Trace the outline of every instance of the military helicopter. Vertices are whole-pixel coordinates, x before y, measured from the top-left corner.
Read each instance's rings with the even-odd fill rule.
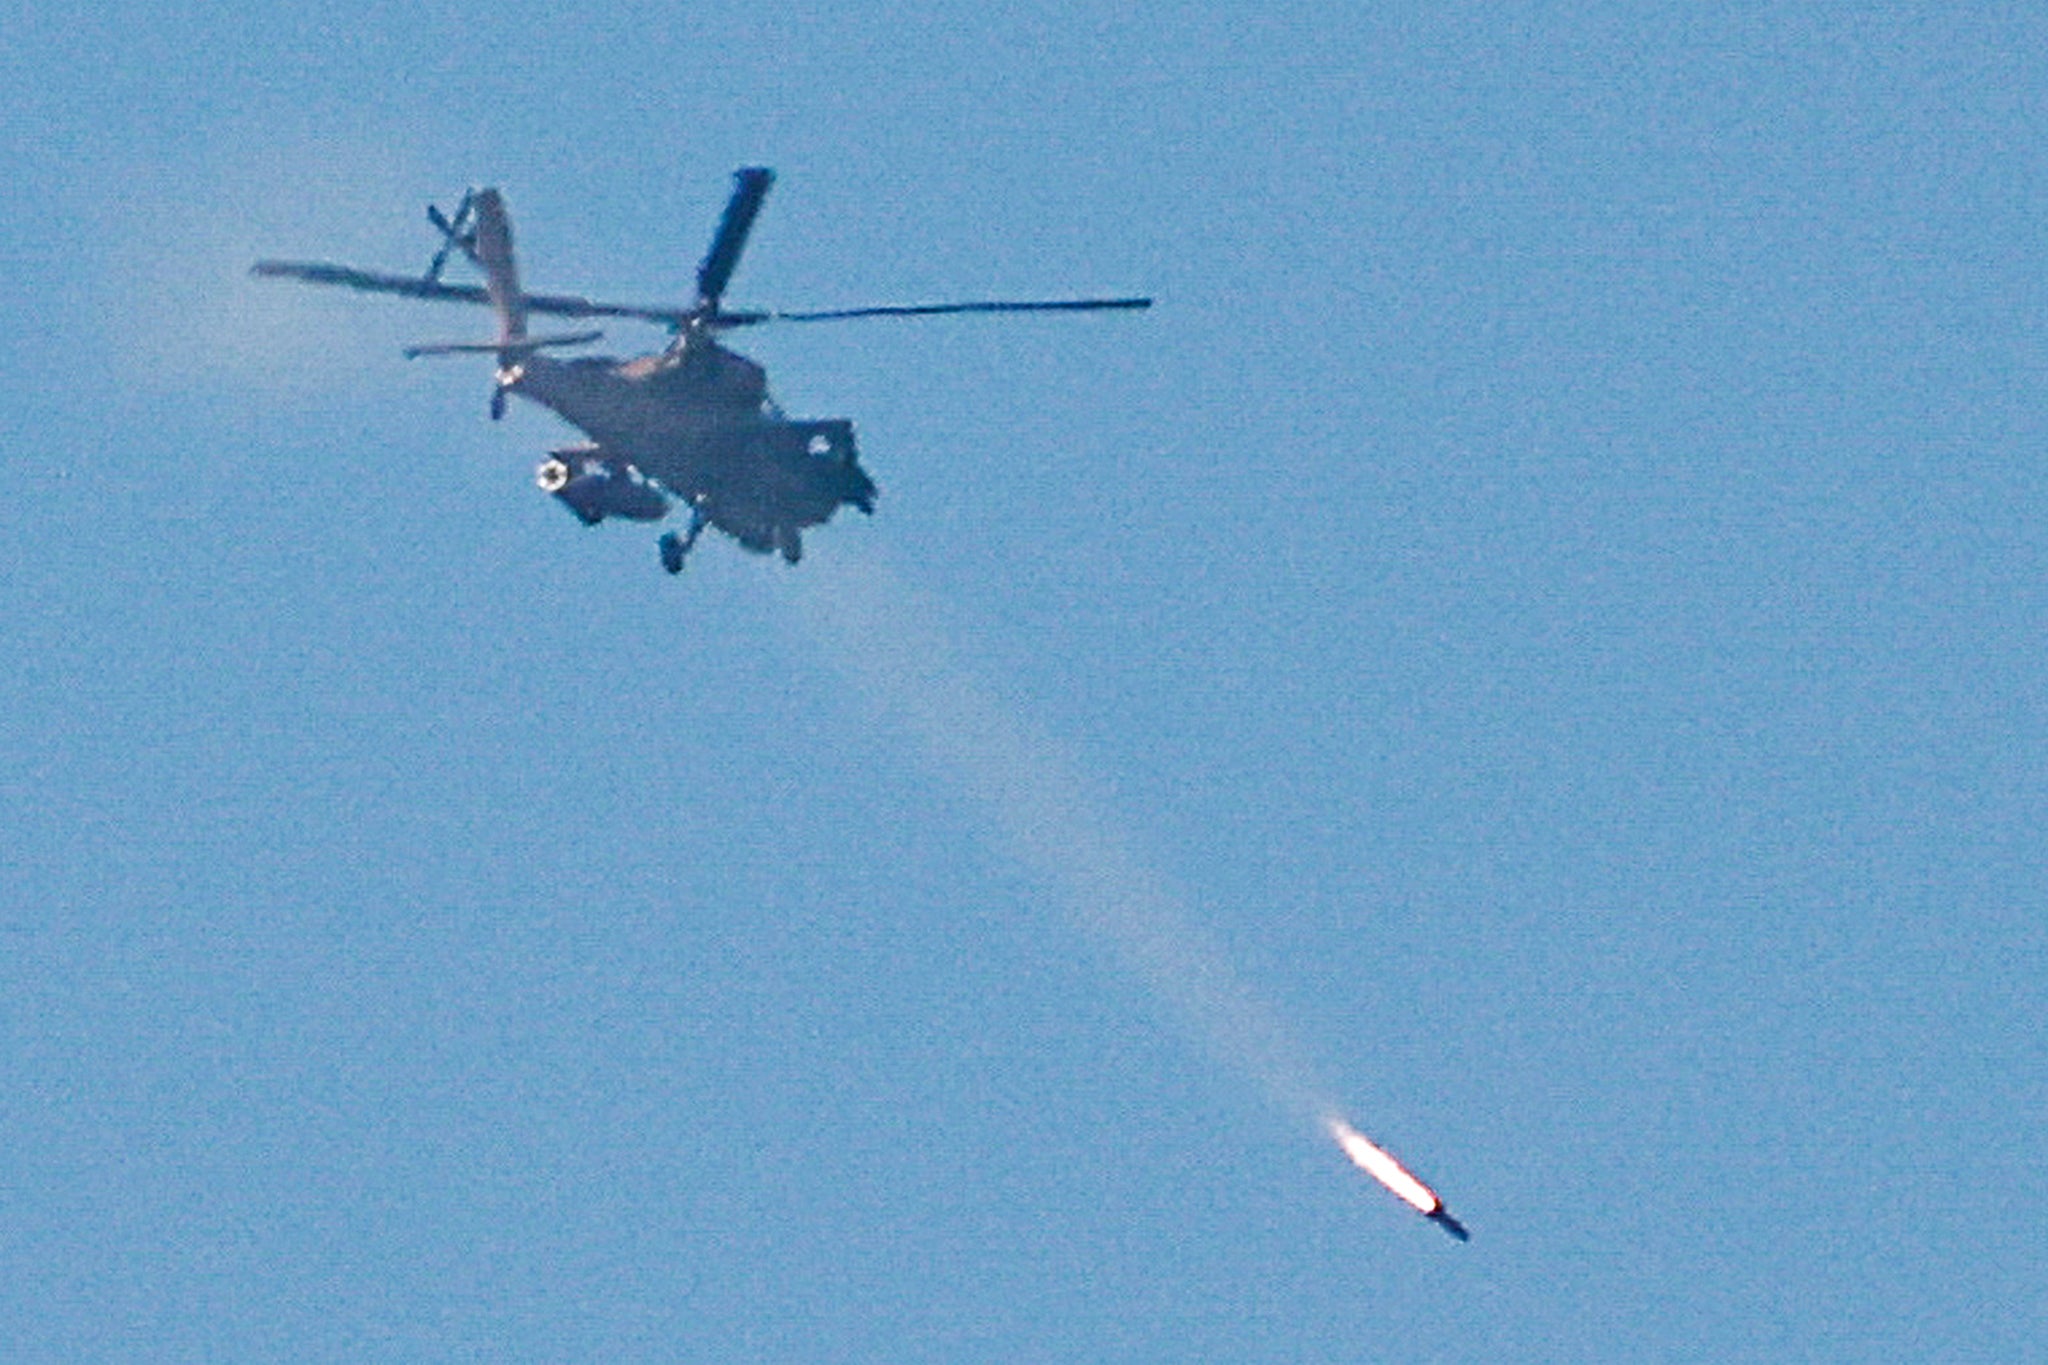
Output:
[[[859,463],[852,423],[847,419],[797,420],[786,417],[769,396],[764,367],[719,343],[720,332],[760,324],[967,313],[1127,310],[1149,308],[1150,298],[995,301],[883,306],[804,312],[728,311],[721,302],[774,176],[766,167],[742,168],[698,273],[696,300],[685,306],[641,306],[522,291],[516,267],[510,222],[501,193],[489,187],[466,192],[451,215],[431,205],[426,215],[442,239],[423,276],[397,275],[320,262],[258,261],[252,274],[419,299],[488,304],[497,314],[497,337],[487,342],[414,345],[407,357],[476,353],[495,356],[497,369],[489,416],[500,419],[512,394],[552,409],[590,439],[552,451],[536,472],[536,482],[588,526],[614,518],[659,522],[680,502],[690,510],[686,532],[665,531],[658,543],[662,566],[677,574],[706,526],[721,529],[749,551],[800,561],[803,528],[824,524],[844,504],[871,514],[878,489]],[[623,360],[593,355],[558,360],[546,352],[585,345],[603,336],[595,329],[535,336],[527,330],[532,314],[580,319],[623,318],[665,326],[672,338],[663,350]],[[483,273],[483,286],[444,282],[443,270],[458,252]]]

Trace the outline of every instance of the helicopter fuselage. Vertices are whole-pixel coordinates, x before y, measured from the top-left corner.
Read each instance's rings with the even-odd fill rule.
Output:
[[[801,552],[800,529],[825,523],[842,504],[871,512],[877,488],[859,465],[850,421],[792,421],[781,416],[768,398],[765,374],[758,364],[709,340],[697,340],[677,350],[629,359],[586,357],[563,361],[535,352],[500,370],[503,388],[548,408],[585,433],[597,445],[590,457],[642,475],[691,507],[693,516],[734,536],[744,547],[760,552],[778,550],[793,561]]]

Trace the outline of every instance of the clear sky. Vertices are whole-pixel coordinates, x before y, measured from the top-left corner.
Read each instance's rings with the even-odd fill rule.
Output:
[[[2048,664],[2047,21],[2024,5],[812,5],[20,5],[0,13],[0,573],[0,1353],[11,1359],[1237,1360],[2022,1358],[2048,1343]],[[504,187],[530,285],[651,301],[683,299],[737,165],[779,171],[729,301],[808,309],[1006,295],[1153,293],[1149,315],[865,322],[747,334],[791,414],[854,419],[882,502],[816,533],[796,570],[709,537],[682,579],[661,574],[647,527],[583,528],[532,486],[531,467],[570,432],[529,406],[491,425],[485,361],[404,362],[401,344],[487,335],[483,315],[248,280],[259,254],[422,269],[435,243],[420,210],[477,182]],[[1403,1156],[1473,1229],[1459,1246],[1347,1166],[1311,1118],[1326,1103]]]

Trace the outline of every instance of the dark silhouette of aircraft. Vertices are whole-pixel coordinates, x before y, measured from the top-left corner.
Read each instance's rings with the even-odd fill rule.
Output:
[[[766,168],[743,168],[697,275],[696,300],[687,306],[640,306],[594,301],[580,296],[523,292],[516,267],[509,216],[497,189],[472,189],[450,216],[431,206],[427,216],[443,239],[423,276],[413,277],[316,262],[258,261],[253,274],[421,299],[490,305],[499,329],[494,341],[414,346],[408,357],[470,353],[494,355],[498,369],[489,412],[499,419],[511,393],[544,405],[581,431],[589,440],[553,451],[537,470],[537,482],[589,526],[611,517],[658,522],[680,502],[691,514],[686,532],[667,531],[658,542],[663,566],[676,574],[706,525],[718,528],[755,553],[777,552],[792,565],[801,558],[803,529],[823,524],[843,505],[872,513],[877,487],[860,465],[850,420],[791,420],[771,401],[764,367],[720,343],[720,332],[759,324],[971,313],[1123,310],[1149,308],[1149,298],[960,302],[799,312],[727,311],[721,301],[774,176]],[[597,341],[596,329],[536,336],[527,329],[533,315],[579,319],[624,318],[667,326],[673,337],[664,350],[627,359],[587,356],[559,360],[546,352]],[[441,274],[456,252],[483,271],[483,286],[446,283]]]

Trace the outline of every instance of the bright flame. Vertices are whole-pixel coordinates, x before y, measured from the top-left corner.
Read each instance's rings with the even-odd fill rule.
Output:
[[[1339,1117],[1324,1120],[1328,1131],[1349,1159],[1362,1170],[1375,1178],[1396,1195],[1426,1216],[1438,1213],[1444,1207],[1439,1197],[1409,1172],[1391,1155],[1373,1143]]]

